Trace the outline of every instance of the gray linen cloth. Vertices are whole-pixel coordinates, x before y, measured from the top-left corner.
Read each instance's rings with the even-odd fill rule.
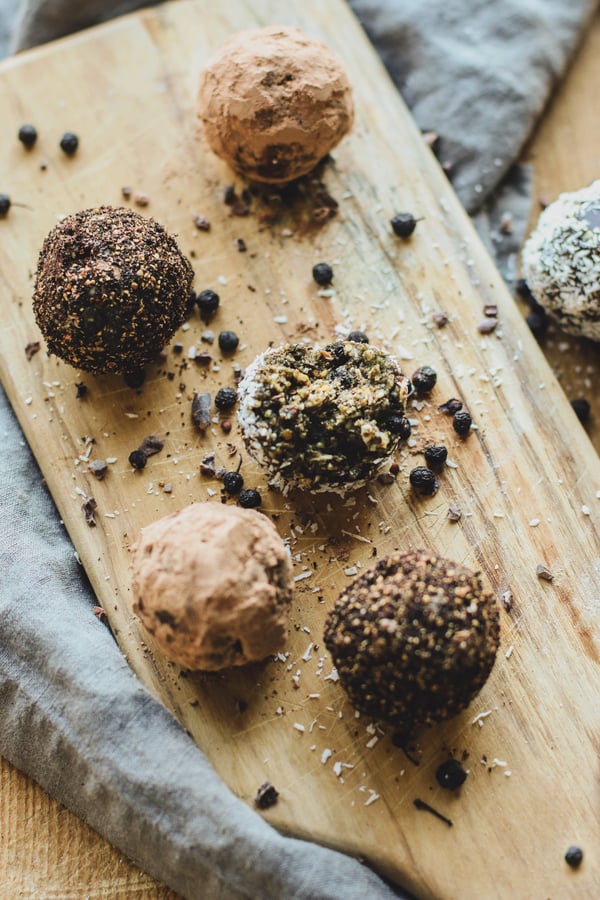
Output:
[[[333,851],[280,835],[229,791],[172,716],[142,688],[128,668],[108,630],[90,613],[95,600],[4,394],[0,390],[0,574],[0,753],[90,824],[140,866],[188,898],[298,898],[391,898],[397,893],[358,862]],[[460,198],[476,219],[505,273],[510,276],[527,213],[528,185],[526,172],[512,166],[597,4],[595,0],[367,0],[352,0],[352,4],[422,128],[439,133],[441,160],[452,164],[451,174]],[[80,0],[22,0],[16,21],[17,0],[0,0],[0,55],[6,53],[11,33],[13,50],[35,45],[142,5],[134,0]],[[516,225],[512,236],[500,236],[498,218],[505,210],[512,210]]]

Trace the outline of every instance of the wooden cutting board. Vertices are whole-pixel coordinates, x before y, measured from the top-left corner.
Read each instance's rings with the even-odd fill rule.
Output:
[[[247,5],[239,0],[218,11],[204,2],[181,2],[147,11],[5,63],[1,68],[0,110],[6,135],[33,120],[41,136],[32,153],[7,139],[0,155],[0,185],[17,203],[0,225],[0,375],[123,652],[140,678],[178,717],[237,795],[252,804],[258,786],[268,778],[280,791],[279,803],[264,815],[278,828],[358,855],[420,897],[593,897],[600,889],[598,640],[600,464],[458,201],[357,24],[344,4],[309,2],[291,13],[282,1]],[[199,462],[209,450],[227,465],[230,443],[241,449],[239,433],[223,434],[219,424],[203,438],[193,429],[189,418],[191,392],[232,384],[231,360],[200,340],[205,327],[196,317],[176,336],[185,348],[150,367],[142,390],[127,388],[120,379],[89,377],[39,352],[28,361],[24,346],[40,338],[30,310],[32,280],[39,246],[58,216],[100,203],[120,204],[123,185],[148,194],[150,213],[175,234],[196,268],[196,287],[218,289],[222,304],[212,330],[235,329],[243,343],[233,359],[243,367],[269,343],[306,337],[323,342],[358,327],[399,356],[408,374],[425,362],[438,370],[438,387],[421,409],[414,409],[416,446],[398,455],[400,474],[392,485],[376,484],[349,503],[309,496],[289,498],[267,491],[263,474],[244,457],[245,484],[262,489],[264,510],[291,544],[297,582],[285,659],[218,676],[187,676],[160,657],[130,611],[129,548],[141,526],[192,501],[219,502],[219,482],[199,475]],[[500,598],[510,591],[513,607],[502,612],[503,644],[493,674],[479,698],[458,718],[419,736],[416,766],[391,744],[390,733],[354,713],[335,680],[321,640],[324,614],[354,573],[392,549],[425,546],[484,571]],[[198,73],[214,49],[233,30],[274,22],[293,23],[326,40],[346,64],[355,90],[358,122],[319,177],[340,206],[336,216],[320,226],[309,215],[318,200],[314,183],[290,206],[254,197],[248,217],[233,216],[223,202],[224,185],[246,186],[206,150],[192,112]],[[408,488],[408,471],[423,460],[416,450],[428,438],[446,442],[454,467],[446,469],[435,497],[419,501]],[[436,407],[454,395],[474,414],[477,430],[462,443]],[[456,796],[437,787],[434,770],[451,752],[465,761],[470,777]],[[165,438],[165,446],[142,473],[130,470],[126,456],[150,433]],[[387,223],[401,209],[423,217],[410,243],[395,239]],[[334,295],[321,296],[309,273],[318,260],[328,260],[335,268]],[[477,332],[484,303],[499,308],[500,327],[489,337]],[[66,129],[79,133],[82,146],[71,160],[63,156],[57,143]],[[562,860],[573,842],[585,848],[585,862],[576,874]],[[191,346],[210,348],[214,365],[202,369],[187,358]],[[104,482],[88,472],[88,460],[115,458]],[[85,524],[82,494],[97,499],[96,528]],[[413,805],[419,797],[453,821],[452,828]],[[212,230],[199,233],[191,219],[206,214]],[[444,309],[450,323],[438,330],[431,316]],[[458,524],[445,516],[451,503],[463,509]],[[552,583],[536,577],[538,563],[554,573]],[[84,381],[89,395],[77,400],[75,384]]]

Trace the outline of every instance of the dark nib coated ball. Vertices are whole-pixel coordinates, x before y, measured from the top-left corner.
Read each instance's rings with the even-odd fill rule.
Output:
[[[262,500],[258,491],[254,489],[245,489],[240,492],[238,500],[240,506],[247,509],[260,507]]]
[[[125,374],[141,369],[155,358],[185,320],[193,273],[190,263],[181,253],[175,241],[160,224],[126,208],[101,207],[82,211],[66,218],[53,228],[45,240],[39,257],[33,303],[36,322],[46,339],[49,351],[77,368],[97,374]]]
[[[589,419],[591,410],[590,403],[584,398],[578,398],[571,401],[571,405],[581,423],[585,424]]]
[[[459,410],[454,414],[452,423],[454,431],[461,437],[467,436],[469,434],[472,424],[472,417],[466,410]]]
[[[409,475],[410,484],[419,494],[426,495],[433,495],[436,491],[438,487],[438,483],[434,472],[430,469],[423,466],[413,468]]]
[[[236,390],[229,387],[219,388],[216,394],[214,400],[216,408],[222,411],[230,410],[235,404],[238,398],[238,394]]]
[[[18,138],[25,148],[30,149],[33,147],[37,139],[37,131],[33,125],[29,124],[23,124],[18,131]]]
[[[369,716],[386,721],[405,734],[411,734],[417,727],[444,721],[465,709],[484,685],[493,666],[499,644],[499,612],[494,596],[482,583],[480,573],[473,573],[461,565],[424,550],[396,553],[382,559],[344,589],[326,619],[324,638],[341,682],[355,708]]]
[[[448,453],[447,448],[443,445],[432,445],[425,448],[424,455],[427,465],[432,469],[437,470],[442,468],[447,459]]]
[[[572,845],[568,848],[565,854],[565,860],[568,865],[573,868],[577,868],[580,866],[583,859],[583,851],[577,846]]]
[[[239,344],[239,337],[235,332],[228,330],[220,332],[218,336],[218,343],[220,350],[224,353],[231,353],[235,351]]]
[[[332,267],[327,263],[322,262],[314,265],[312,271],[312,275],[314,280],[318,285],[323,286],[329,285],[332,281],[334,273]]]
[[[135,469],[139,470],[145,468],[147,461],[147,457],[143,450],[139,449],[136,449],[129,454],[128,460],[131,466]]]
[[[442,788],[450,790],[456,790],[464,783],[467,777],[467,773],[459,761],[451,758],[440,764],[436,770],[435,776],[438,783]]]
[[[410,213],[396,213],[390,221],[391,226],[395,235],[405,239],[411,236],[415,230],[417,222],[416,218]]]
[[[435,386],[437,381],[437,372],[431,367],[425,365],[416,370],[413,374],[411,380],[414,389],[417,394],[426,394],[431,392]]]
[[[225,474],[223,478],[223,487],[226,493],[230,495],[236,495],[242,490],[244,482],[242,475],[238,472],[234,471],[230,471]]]
[[[359,330],[349,332],[347,339],[349,341],[360,343],[369,343],[369,339],[367,335],[363,332]]]
[[[219,295],[214,290],[206,289],[197,294],[196,301],[202,320],[208,322],[214,315],[219,307],[220,301]]]
[[[0,193],[0,219],[6,216],[11,206],[11,201],[10,196],[4,193]]]
[[[67,155],[72,155],[77,151],[79,144],[79,138],[75,133],[69,132],[65,132],[60,141],[60,149]]]

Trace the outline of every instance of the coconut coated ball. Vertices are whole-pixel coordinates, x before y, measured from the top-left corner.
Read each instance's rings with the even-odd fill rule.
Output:
[[[376,566],[353,581],[341,594],[326,620],[324,639],[339,675],[340,681],[355,708],[368,715],[388,722],[405,734],[410,734],[416,727],[444,721],[462,711],[482,688],[492,668],[499,644],[499,612],[494,596],[482,583],[481,577],[458,564],[422,549],[404,553],[396,552],[380,560]]]
[[[193,670],[216,670],[261,660],[281,649],[286,635],[286,618],[292,595],[293,581],[289,553],[271,521],[259,512],[212,502],[192,504],[143,528],[132,550],[132,587],[134,611],[166,656],[185,668]]]
[[[600,179],[587,187],[574,193],[564,193],[541,213],[536,227],[524,246],[522,257],[524,276],[537,302],[569,333],[600,341]]]
[[[193,270],[173,239],[160,224],[129,209],[104,207],[84,210],[66,218],[53,228],[44,241],[39,257],[33,300],[36,321],[46,340],[49,351],[78,369],[97,374],[105,373],[126,374],[141,368],[154,358],[184,321],[190,299]]]
[[[263,29],[240,32],[225,42],[201,76],[197,104],[197,110],[211,149],[241,175],[251,180],[272,183],[285,183],[306,174],[329,152],[333,149],[353,125],[353,106],[350,83],[342,65],[322,41],[306,36],[299,28],[272,26]]]
[[[267,471],[272,483],[285,489],[295,487],[303,490],[344,492],[362,486],[375,476],[383,463],[398,446],[406,424],[404,414],[409,384],[395,360],[386,352],[369,344],[348,341],[334,343],[321,347],[311,347],[304,344],[290,344],[263,352],[249,365],[239,386],[238,419],[248,451]]]

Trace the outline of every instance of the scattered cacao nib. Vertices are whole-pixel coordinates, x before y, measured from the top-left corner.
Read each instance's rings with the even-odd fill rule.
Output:
[[[249,215],[250,210],[248,206],[243,202],[241,200],[237,200],[231,207],[231,212],[233,216],[243,217]]]
[[[144,438],[138,449],[142,451],[146,456],[147,458],[160,452],[164,446],[164,440],[153,435],[150,435]]]
[[[439,311],[432,314],[432,319],[435,325],[439,328],[445,327],[449,321],[449,317],[447,313],[443,311]]]
[[[241,237],[236,240],[236,244],[238,252],[246,252],[247,250],[247,246],[245,242]]]
[[[149,205],[150,201],[149,195],[143,192],[137,192],[134,196],[134,202],[137,206],[141,207],[145,207]]]
[[[462,511],[459,507],[455,505],[451,505],[448,509],[447,514],[447,518],[452,522],[456,522],[460,520],[462,516]]]
[[[192,400],[191,415],[193,424],[200,430],[204,432],[210,424],[211,414],[211,394],[207,393],[195,393]]]
[[[194,362],[199,366],[207,366],[211,363],[212,359],[211,355],[208,351],[204,350],[199,350],[194,358]]]
[[[496,318],[498,313],[498,309],[496,304],[484,304],[483,310],[484,316],[489,317]]]
[[[578,846],[572,845],[567,850],[565,854],[564,858],[567,864],[572,868],[577,868],[580,866],[583,859],[583,851]]]
[[[431,366],[425,365],[418,368],[412,375],[411,380],[414,389],[417,394],[421,395],[431,393],[437,382],[437,373]]]
[[[255,803],[258,808],[264,810],[269,808],[276,804],[279,796],[279,793],[271,783],[267,781],[260,786],[255,799]]]
[[[244,376],[244,369],[237,362],[232,363],[233,379],[236,384],[240,382]]]
[[[30,341],[25,347],[25,352],[27,360],[31,360],[34,355],[39,352],[40,348],[40,341]]]
[[[461,437],[466,437],[470,432],[472,424],[472,417],[466,410],[459,410],[454,414],[452,423],[454,431]]]
[[[467,777],[467,772],[458,760],[451,758],[439,765],[435,772],[435,776],[438,783],[442,788],[450,790],[455,790],[461,786],[465,781]]]
[[[129,373],[126,373],[123,377],[125,384],[129,387],[135,389],[140,388],[144,383],[146,376],[145,370],[143,368],[139,368]]]
[[[136,449],[131,452],[128,457],[128,461],[134,469],[139,470],[145,468],[147,460],[146,454],[142,450]]]
[[[201,335],[201,341],[208,344],[212,345],[214,342],[214,332],[208,329],[203,331]]]
[[[201,461],[199,466],[200,474],[210,477],[214,477],[216,473],[215,458],[214,451],[205,455]]]
[[[383,472],[378,475],[377,480],[380,484],[385,485],[389,485],[395,482],[395,476],[389,471],[386,472]]]
[[[450,398],[449,400],[438,406],[438,410],[443,413],[450,416],[454,416],[456,412],[462,410],[463,405],[461,401],[455,398]]]
[[[424,801],[418,798],[413,801],[414,806],[419,810],[427,811],[439,819],[450,827],[452,828],[453,822],[448,818]]]
[[[226,185],[224,189],[223,197],[223,201],[225,205],[232,206],[236,202],[237,198],[237,194],[234,185]]]
[[[498,324],[498,319],[490,316],[486,316],[483,320],[481,320],[477,326],[478,332],[482,334],[488,334],[494,332]]]
[[[584,424],[589,420],[591,410],[590,403],[584,398],[578,398],[571,401],[571,405],[581,423]]]
[[[89,463],[88,468],[92,473],[98,480],[103,480],[108,470],[108,463],[104,460],[94,460]]]
[[[103,607],[99,605],[94,605],[92,608],[92,612],[96,618],[100,621],[106,618],[106,613]]]
[[[552,583],[554,577],[552,573],[546,566],[542,564],[538,564],[536,568],[536,574],[538,578]]]
[[[84,513],[86,523],[91,527],[95,527],[97,523],[96,524],[94,513],[97,508],[97,503],[94,497],[86,497],[82,505],[82,509]]]
[[[75,383],[76,393],[76,399],[81,399],[87,396],[88,390],[87,386],[84,382]]]
[[[193,223],[197,229],[206,232],[210,230],[211,226],[209,220],[203,215],[195,215],[193,218]]]
[[[182,343],[178,342],[173,344],[172,350],[175,355],[179,355],[183,352],[184,346]]]
[[[124,199],[130,199],[132,195],[132,187],[128,185],[126,185],[121,188],[121,194]]]

